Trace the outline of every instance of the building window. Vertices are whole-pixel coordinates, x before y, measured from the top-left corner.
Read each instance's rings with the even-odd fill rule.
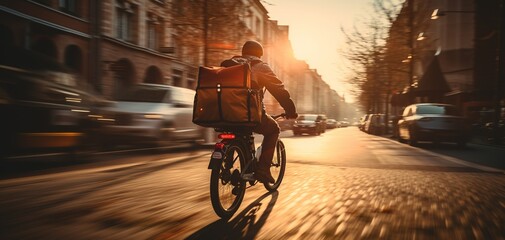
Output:
[[[76,0],[59,0],[59,9],[64,12],[74,15],[78,15],[77,8]]]
[[[144,80],[144,82],[148,83],[163,84],[163,76],[159,68],[155,66],[151,66],[147,69],[146,74]]]
[[[148,24],[148,28],[147,35],[148,33],[147,40],[147,47],[151,49],[157,49],[157,37],[156,26],[152,24]]]
[[[50,0],[35,0],[33,1],[39,3],[43,5],[50,6],[51,4]]]
[[[82,73],[82,52],[80,48],[75,45],[71,45],[65,48],[65,57],[64,62],[65,60],[65,65],[77,73]]]
[[[173,37],[174,44],[175,48],[175,56],[180,59],[183,59],[184,55],[183,52],[184,54],[183,44],[182,44],[183,42],[178,36],[174,34]]]
[[[175,14],[176,12],[176,16],[183,16],[184,14],[183,4],[183,0],[174,0],[173,5],[172,3],[172,7],[174,11]]]
[[[262,29],[261,22],[260,18],[256,18],[255,28],[255,32],[257,36],[261,37],[263,35],[262,33]]]
[[[131,42],[133,41],[133,32],[132,34],[133,25],[134,7],[131,3],[123,1],[116,1],[116,37],[119,39]]]
[[[182,85],[183,81],[182,83],[183,72],[181,70],[173,69],[172,74],[173,84],[174,86],[183,87]]]
[[[196,89],[196,75],[191,73],[188,73],[187,79],[188,81],[188,88],[191,89]]]
[[[147,26],[147,38],[146,36],[147,43],[147,47],[151,49],[158,50],[159,46],[159,39],[162,34],[160,32],[160,24],[161,24],[158,17],[154,15],[150,14],[148,14],[148,19],[146,24]]]

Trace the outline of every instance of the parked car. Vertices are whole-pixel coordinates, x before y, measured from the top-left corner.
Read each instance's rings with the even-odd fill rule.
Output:
[[[281,131],[290,130],[292,130],[293,125],[294,121],[295,120],[291,119],[280,118],[276,120],[278,124],[281,129]]]
[[[304,133],[306,133],[314,135],[320,135],[323,131],[323,126],[321,118],[317,116],[319,115],[313,114],[300,114],[293,124],[293,131],[294,135],[300,135]]]
[[[100,122],[93,116],[97,116],[97,110],[105,100],[88,90],[82,79],[78,79],[75,75],[63,71],[22,69],[15,66],[0,65],[0,109],[3,121],[0,127],[2,133],[0,139],[2,151],[0,155],[7,157],[13,155],[47,152],[75,152],[88,145],[95,142],[93,138],[98,130]]]
[[[408,141],[410,145],[415,145],[419,141],[446,142],[454,142],[461,146],[465,146],[468,139],[469,129],[464,117],[461,116],[455,106],[447,104],[433,103],[419,103],[407,106],[402,114],[402,118],[398,121],[399,137],[399,142]]]
[[[348,121],[344,120],[342,121],[340,121],[340,127],[348,127],[350,125]]]
[[[326,124],[327,126],[327,116],[324,114],[318,114],[317,117],[316,121],[318,121],[321,125],[322,132],[323,134],[326,130],[327,128]]]
[[[329,129],[337,128],[338,126],[338,122],[334,119],[327,119],[326,124],[326,128]]]
[[[366,122],[368,119],[370,115],[371,114],[366,114],[360,118],[358,128],[362,131],[364,131],[364,127]]]
[[[385,133],[386,128],[385,115],[383,114],[371,114],[365,123],[364,129],[363,131],[370,134],[376,135],[380,135],[384,133]]]
[[[192,122],[193,108],[193,102],[195,94],[194,90],[178,87],[156,84],[138,84],[125,91],[112,106],[106,109],[113,118],[113,124],[108,125],[103,131],[107,138],[114,142],[122,142],[138,144],[145,143],[158,147],[165,146],[169,146],[176,142],[195,142],[203,139],[203,129]]]

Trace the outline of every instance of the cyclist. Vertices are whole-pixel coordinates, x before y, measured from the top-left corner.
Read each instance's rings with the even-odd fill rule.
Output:
[[[283,108],[286,114],[286,119],[294,119],[298,116],[295,105],[291,98],[289,93],[285,88],[282,82],[276,75],[267,63],[262,62],[260,59],[263,55],[263,47],[258,41],[246,41],[243,46],[241,56],[236,56],[222,62],[220,66],[228,67],[234,65],[246,63],[250,63],[252,67],[251,71],[253,87],[261,90],[266,88],[271,94],[280,104]],[[270,172],[270,168],[275,148],[280,132],[280,128],[276,121],[265,112],[265,107],[263,103],[263,113],[260,125],[253,129],[254,132],[263,135],[262,149],[259,161],[258,168],[255,172],[255,178],[259,181],[265,183],[274,183],[275,181]]]

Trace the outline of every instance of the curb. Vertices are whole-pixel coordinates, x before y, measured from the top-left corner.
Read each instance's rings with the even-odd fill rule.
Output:
[[[411,146],[407,144],[403,144],[391,138],[391,136],[389,137],[377,135],[375,136],[381,137],[387,140],[388,141],[396,143],[409,148],[413,150],[438,157],[450,162],[456,163],[462,165],[480,170],[484,172],[496,173],[505,174],[505,170],[500,169],[482,165],[462,160],[449,156],[433,152],[419,148]]]
[[[106,166],[99,166],[86,169],[80,169],[61,172],[50,173],[41,175],[37,175],[22,177],[18,178],[18,177],[0,180],[0,186],[7,184],[22,184],[31,182],[36,181],[43,181],[48,178],[61,177],[71,175],[82,174],[97,173],[121,169],[143,165],[153,161],[147,160],[144,161]],[[196,158],[203,157],[209,155],[209,153],[201,153],[196,155],[188,156],[180,156],[171,158],[167,158],[156,160],[156,162],[161,163],[180,163]]]

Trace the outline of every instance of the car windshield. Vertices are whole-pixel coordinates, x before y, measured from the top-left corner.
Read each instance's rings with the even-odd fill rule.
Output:
[[[133,88],[125,93],[124,95],[120,96],[118,100],[121,101],[141,102],[145,102],[158,103],[162,102],[165,97],[167,93],[167,89],[160,89],[140,88]]]
[[[306,120],[315,121],[317,117],[317,115],[302,115],[298,117],[298,120]]]
[[[456,108],[451,106],[433,105],[427,105],[425,106],[418,106],[417,110],[417,114],[434,114],[453,115],[459,115],[459,114]]]

